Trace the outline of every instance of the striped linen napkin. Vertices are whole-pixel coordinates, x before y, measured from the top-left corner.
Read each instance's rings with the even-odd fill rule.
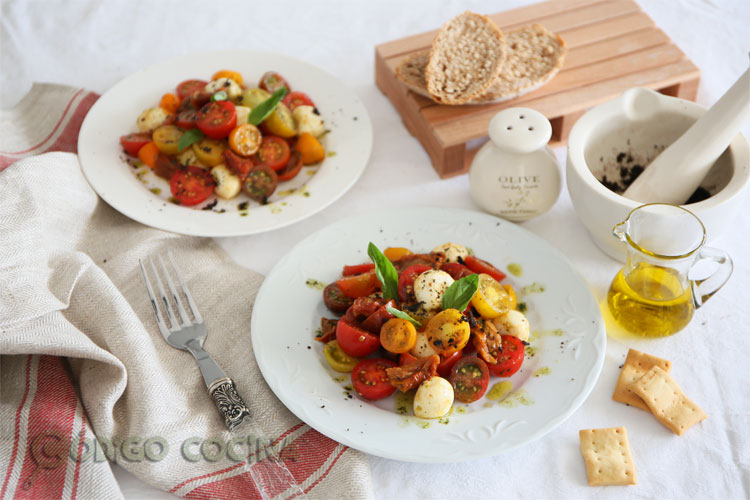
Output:
[[[253,301],[263,276],[238,266],[211,239],[184,237],[149,228],[124,217],[100,200],[85,181],[75,154],[78,130],[86,113],[98,96],[84,90],[54,85],[37,85],[14,110],[0,112],[0,421],[0,498],[88,499],[123,498],[108,463],[113,460],[145,482],[185,498],[261,498],[248,470],[255,461],[244,458],[260,439],[272,440],[284,463],[309,498],[372,498],[367,456],[323,436],[294,417],[272,394],[257,367],[248,331]],[[210,330],[204,347],[233,379],[265,436],[230,436],[210,398],[191,354],[168,347],[158,332],[139,271],[138,257],[173,252]],[[291,489],[276,498],[294,498]]]

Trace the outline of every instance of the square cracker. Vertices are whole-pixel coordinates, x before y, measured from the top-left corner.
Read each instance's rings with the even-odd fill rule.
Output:
[[[688,398],[685,395],[675,381],[663,370],[657,366],[655,366],[630,386],[631,390],[647,404],[652,414],[663,424],[678,435],[682,435],[688,428],[706,418],[706,415],[701,408]]]
[[[648,354],[640,352],[634,349],[630,349],[618,379],[612,399],[619,402],[623,403],[649,411],[648,407],[642,399],[633,393],[629,386],[641,377],[654,366],[658,366],[668,373],[671,369],[671,362],[667,360]]]
[[[631,455],[625,426],[615,428],[579,430],[581,449],[586,465],[589,486],[612,485],[631,485],[636,484],[636,471]]]

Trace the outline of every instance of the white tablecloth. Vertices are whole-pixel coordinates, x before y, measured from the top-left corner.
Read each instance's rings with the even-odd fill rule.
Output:
[[[352,87],[366,103],[374,126],[375,144],[369,166],[359,182],[337,202],[316,216],[281,230],[255,236],[217,240],[239,263],[264,274],[300,239],[344,216],[381,207],[431,205],[477,209],[468,194],[468,176],[439,180],[419,143],[408,134],[394,108],[374,85],[373,58],[375,44],[433,29],[464,9],[492,13],[530,3],[524,0],[488,1],[382,1],[270,2],[112,1],[80,0],[49,2],[3,0],[0,22],[0,105],[7,108],[19,100],[35,81],[71,84],[103,93],[117,81],[144,66],[176,55],[213,49],[242,48],[273,51],[296,56],[331,72]],[[746,299],[750,276],[750,199],[746,199],[744,213],[736,217],[734,229],[712,243],[733,255],[736,269],[728,285],[698,313],[688,328],[676,336],[658,341],[625,343],[609,338],[606,361],[598,383],[588,400],[568,421],[534,444],[494,458],[460,464],[436,465],[406,464],[374,457],[370,459],[376,498],[407,498],[568,497],[596,496],[750,498],[750,390],[747,363],[750,352],[750,308]],[[703,72],[698,102],[712,104],[748,65],[750,1],[641,0],[641,5]],[[709,418],[679,438],[641,411],[611,402],[611,393],[628,345],[673,360],[673,375],[686,393],[703,407]],[[600,252],[588,238],[564,189],[552,211],[523,225],[565,252],[600,300],[619,265]],[[626,425],[640,483],[633,487],[589,488],[578,444],[578,429]],[[169,498],[116,467],[116,473],[126,498]],[[564,165],[564,149],[557,148],[558,160]],[[742,131],[750,137],[750,125]]]

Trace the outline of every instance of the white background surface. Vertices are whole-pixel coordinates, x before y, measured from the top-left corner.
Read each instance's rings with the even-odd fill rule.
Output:
[[[4,108],[17,102],[36,80],[82,86],[101,93],[135,70],[173,55],[215,49],[240,48],[275,51],[299,57],[338,76],[358,93],[368,107],[375,130],[375,146],[369,165],[359,183],[340,200],[315,217],[273,233],[218,241],[240,264],[265,274],[298,240],[344,216],[382,207],[436,205],[477,209],[468,195],[468,176],[440,181],[418,142],[408,134],[394,108],[374,85],[373,58],[375,44],[433,29],[464,9],[492,13],[534,2],[522,1],[437,1],[213,2],[168,1],[158,2],[76,0],[51,2],[2,0],[0,102]],[[712,243],[735,257],[735,272],[728,285],[697,314],[688,328],[674,337],[655,341],[621,342],[610,338],[603,373],[589,400],[567,422],[533,445],[490,459],[454,465],[420,465],[370,458],[376,498],[484,498],[492,496],[557,497],[654,497],[747,498],[750,494],[750,398],[747,362],[750,351],[750,311],[747,301],[750,278],[750,200],[745,199],[743,215],[735,217],[735,229]],[[698,102],[712,104],[747,67],[750,44],[750,3],[746,0],[640,0],[642,7],[703,72]],[[686,393],[706,411],[708,419],[678,438],[645,413],[609,400],[628,345],[673,360],[672,374]],[[552,211],[524,225],[566,253],[600,300],[619,265],[600,252],[589,240],[564,190]],[[626,425],[640,484],[632,487],[588,487],[578,439],[578,429]],[[126,498],[169,498],[115,467]],[[556,150],[559,161],[564,163],[564,149]]]

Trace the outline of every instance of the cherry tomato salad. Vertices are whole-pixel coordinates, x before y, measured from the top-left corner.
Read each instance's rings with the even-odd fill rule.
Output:
[[[331,367],[338,372],[351,373],[352,386],[361,397],[372,401],[387,397],[397,391],[405,392],[415,389],[414,414],[422,418],[439,418],[450,412],[454,400],[471,404],[487,392],[490,377],[510,377],[521,367],[530,330],[528,320],[518,309],[515,291],[511,285],[501,283],[506,275],[492,264],[470,254],[469,249],[454,243],[445,243],[422,255],[400,247],[389,247],[382,252],[371,242],[367,253],[373,262],[343,266],[341,277],[323,289],[323,302],[331,312],[341,316],[337,319],[323,318],[316,339],[324,344],[323,355]]]
[[[277,72],[266,72],[255,87],[245,85],[242,75],[234,71],[222,70],[215,73],[209,81],[194,79],[179,82],[174,92],[163,95],[158,105],[144,110],[136,120],[138,132],[122,135],[120,143],[127,154],[140,160],[154,171],[155,175],[168,181],[173,200],[181,205],[190,206],[199,205],[214,195],[222,199],[233,199],[243,192],[252,200],[265,204],[280,182],[291,180],[301,171],[303,165],[312,165],[321,162],[327,156],[320,139],[326,132],[323,121],[312,99],[303,92],[291,90],[289,83]]]

